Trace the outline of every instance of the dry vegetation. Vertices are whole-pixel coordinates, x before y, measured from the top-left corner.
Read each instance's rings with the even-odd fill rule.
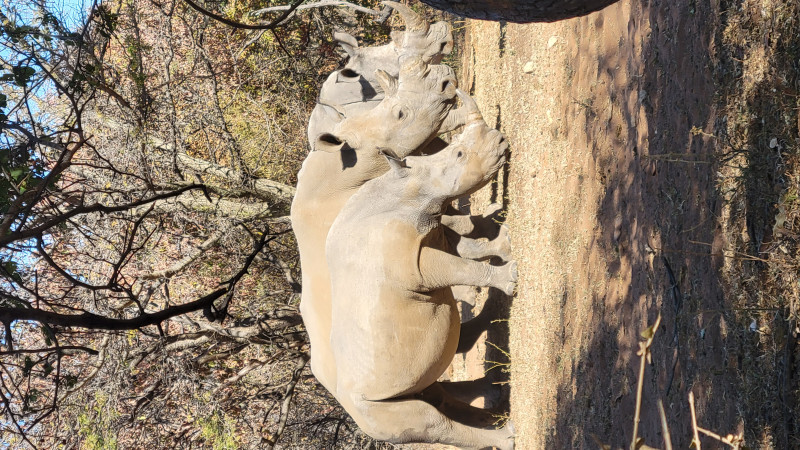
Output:
[[[637,405],[642,405],[639,435],[651,446],[664,447],[658,401],[663,401],[674,448],[684,448],[697,438],[704,448],[741,444],[739,437],[751,448],[797,448],[800,444],[800,366],[797,359],[800,215],[800,116],[800,4],[769,0],[643,2],[623,0],[600,13],[562,23],[521,26],[468,21],[461,84],[472,91],[488,118],[493,118],[511,142],[511,164],[495,189],[472,198],[473,205],[485,204],[493,194],[506,202],[516,258],[520,261],[521,281],[510,311],[511,412],[522,448],[589,448],[604,441],[616,448],[630,445]],[[660,315],[662,319],[642,381],[637,355],[639,334]],[[488,360],[504,357],[490,348]],[[693,419],[700,437],[694,438]]]
[[[723,2],[723,24],[717,36],[719,65],[715,71],[721,114],[716,133],[719,155],[718,189],[725,206],[720,220],[727,244],[725,263],[721,271],[727,296],[731,299],[736,325],[733,329],[739,343],[742,402],[738,407],[743,414],[749,441],[762,447],[797,447],[800,443],[800,432],[798,428],[800,388],[798,377],[797,339],[800,323],[800,204],[797,197],[800,186],[800,76],[800,5],[796,2],[769,0],[748,0],[741,2]]]

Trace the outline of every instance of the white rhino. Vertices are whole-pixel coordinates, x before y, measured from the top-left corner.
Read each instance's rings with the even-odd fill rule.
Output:
[[[418,38],[403,40],[404,44],[412,47],[399,63],[399,80],[380,70],[375,73],[385,97],[378,105],[362,113],[344,118],[329,131],[318,136],[298,175],[297,191],[291,207],[292,224],[299,247],[303,286],[300,308],[310,341],[311,368],[318,381],[330,391],[334,391],[336,370],[329,342],[331,322],[330,278],[325,260],[325,242],[331,225],[346,201],[366,182],[388,171],[389,167],[381,152],[388,152],[401,157],[414,153],[442,132],[442,124],[447,121],[446,130],[462,124],[466,116],[463,110],[450,111],[455,99],[455,79],[450,69],[445,66],[427,64],[424,58],[442,48],[442,43],[452,40],[422,38],[425,26],[419,24],[419,16],[405,9],[406,22],[411,24],[403,36],[419,32]],[[490,255],[508,258],[510,251],[507,233],[504,227],[495,239],[487,243],[464,237],[454,237],[454,247],[475,259]],[[486,235],[485,229],[497,227],[489,218],[463,216],[446,218],[447,224],[466,236],[477,227]],[[465,337],[463,351],[467,350],[484,328],[475,322]],[[412,46],[429,45],[428,50]]]
[[[379,69],[374,74],[385,95],[382,101],[367,111],[344,118],[329,131],[316,137],[298,175],[297,191],[292,204],[291,218],[300,253],[303,288],[300,307],[311,344],[311,370],[321,383],[330,390],[335,386],[335,370],[329,345],[330,327],[330,281],[324,254],[325,241],[331,224],[347,200],[363,183],[380,175],[388,170],[388,164],[380,152],[385,150],[402,157],[412,153],[438,135],[455,99],[455,78],[451,69],[445,66],[427,64],[421,55],[430,54],[429,50],[414,48],[400,56],[398,79]],[[426,39],[408,38],[413,33],[425,33],[426,26],[420,24],[420,18],[408,9],[405,15],[409,27],[404,34],[404,45],[427,43]],[[433,44],[438,49],[440,45],[437,39]]]
[[[395,443],[421,442],[449,444],[467,448],[497,447],[502,450],[514,448],[513,430],[510,426],[494,429],[466,425],[471,408],[455,399],[436,381],[449,366],[458,346],[460,319],[450,287],[456,285],[491,286],[512,294],[517,278],[515,261],[498,266],[459,257],[441,250],[446,239],[439,219],[445,206],[456,197],[467,194],[485,184],[504,163],[507,146],[500,132],[490,129],[482,119],[473,100],[459,90],[460,97],[471,113],[464,131],[446,148],[435,155],[410,157],[399,160],[387,153],[392,170],[364,184],[347,202],[331,227],[326,244],[327,262],[331,278],[332,324],[330,338],[336,369],[335,396],[364,432],[375,438]]]
[[[310,117],[307,131],[309,143],[313,146],[320,134],[332,131],[336,124],[345,118],[357,115],[375,107],[384,97],[384,92],[375,72],[381,70],[395,78],[399,76],[401,52],[407,55],[420,57],[427,64],[438,64],[444,55],[449,53],[453,47],[451,27],[447,22],[440,22],[430,25],[417,14],[403,4],[388,1],[383,3],[397,10],[403,18],[406,25],[406,32],[396,31],[392,33],[392,39],[388,44],[375,47],[359,47],[357,40],[353,36],[343,32],[334,32],[334,38],[349,56],[348,62],[342,69],[332,72],[323,84],[315,106]]]

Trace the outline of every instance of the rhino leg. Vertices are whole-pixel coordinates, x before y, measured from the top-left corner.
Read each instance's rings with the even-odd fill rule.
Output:
[[[485,260],[497,257],[504,261],[508,261],[511,257],[511,246],[508,228],[504,225],[500,225],[496,238],[489,240],[481,240],[469,238],[445,228],[445,234],[449,242],[459,256],[470,259],[477,260]]]
[[[472,380],[452,382],[452,381],[436,383],[453,398],[463,403],[468,404],[479,398],[483,398],[487,408],[492,408],[500,401],[502,393],[502,388],[497,384],[491,381],[487,376]]]
[[[459,285],[466,285],[488,287],[494,287],[501,290],[508,295],[513,295],[518,276],[517,271],[517,263],[513,261],[500,266],[495,266],[485,263],[455,256],[443,251],[429,247],[423,247],[420,252],[419,263],[419,268],[422,278],[421,288],[430,291],[441,288]]]
[[[486,207],[481,215],[472,215],[460,214],[455,208],[449,207],[445,210],[445,214],[442,216],[441,223],[457,233],[463,236],[471,238],[478,238],[482,237],[490,239],[494,239],[499,234],[502,209],[502,205],[496,203],[492,203]]]
[[[458,301],[464,302],[471,307],[476,307],[477,293],[473,286],[451,286],[454,298]]]
[[[450,398],[440,387],[432,387],[419,396],[426,399],[408,398],[373,401],[361,399],[354,395],[342,402],[345,407],[362,430],[375,439],[397,444],[421,442],[428,443],[441,443],[467,449],[479,449],[495,447],[501,450],[514,450],[514,429],[510,423],[499,429],[489,429],[479,426],[471,426],[461,422],[474,422],[479,417],[481,422],[485,422],[486,412],[462,403]],[[451,417],[443,413],[433,403],[440,403]]]

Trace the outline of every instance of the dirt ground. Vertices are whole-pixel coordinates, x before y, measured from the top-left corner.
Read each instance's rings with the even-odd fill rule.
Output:
[[[581,18],[550,24],[524,25],[466,21],[460,84],[476,98],[488,122],[504,132],[511,146],[510,163],[495,185],[473,199],[473,211],[492,200],[504,202],[520,272],[518,291],[511,305],[506,337],[500,332],[489,335],[488,341],[510,349],[509,355],[488,346],[484,364],[472,373],[497,365],[510,372],[510,417],[516,426],[518,449],[598,448],[598,441],[616,448],[630,446],[637,389],[640,333],[662,316],[652,348],[654,357],[644,374],[640,435],[649,446],[664,447],[656,401],[663,400],[674,448],[688,448],[692,438],[688,393],[695,393],[699,426],[725,434],[743,431],[737,375],[742,356],[730,348],[729,335],[732,325],[720,311],[727,309],[719,275],[725,243],[717,221],[723,207],[715,195],[712,136],[718,119],[712,73],[715,29],[719,24],[719,2],[649,2],[624,0],[600,12]],[[721,443],[703,437],[703,448],[721,448]],[[785,449],[779,436],[763,439]]]

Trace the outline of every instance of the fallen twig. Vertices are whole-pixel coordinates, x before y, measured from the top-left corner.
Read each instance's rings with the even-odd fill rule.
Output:
[[[657,403],[658,408],[661,421],[662,428],[665,446],[665,450],[672,450],[671,436],[669,430],[666,417],[665,411],[663,406],[663,402],[659,399]]]
[[[698,432],[698,428],[696,419],[696,415],[694,403],[694,399],[693,392],[689,391],[689,401],[692,423],[693,434],[693,438],[691,444],[693,444],[697,450],[701,450],[701,445]]]
[[[650,349],[657,329],[660,324],[661,318],[660,313],[655,323],[643,331],[641,334],[645,341],[639,343],[640,349],[636,354],[641,357],[640,369],[637,386],[636,408],[635,409],[633,435],[631,443],[631,450],[636,450],[643,447],[639,441],[638,430],[640,419],[644,374],[646,363],[651,361],[651,356]]]

